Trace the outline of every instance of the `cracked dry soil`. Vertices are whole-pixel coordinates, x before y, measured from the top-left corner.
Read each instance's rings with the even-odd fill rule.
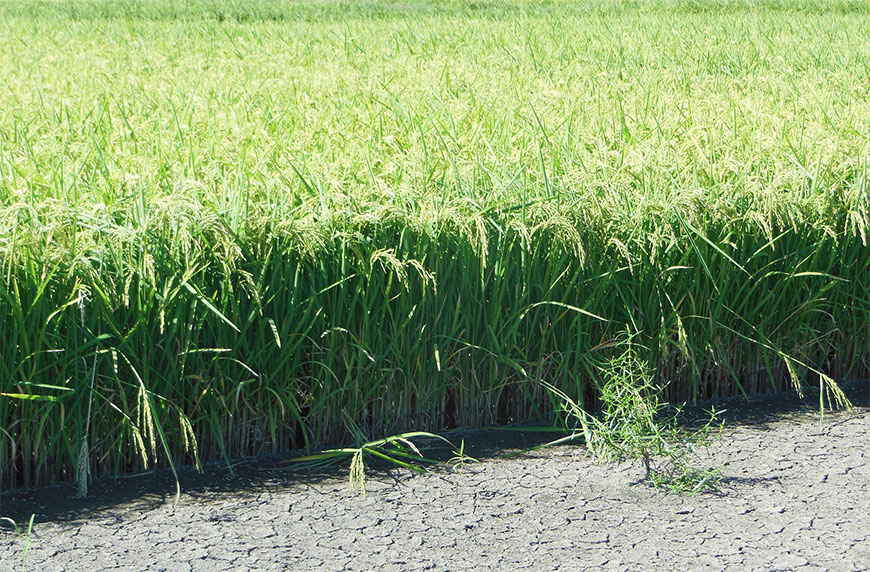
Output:
[[[559,446],[507,459],[490,454],[482,464],[466,465],[462,473],[445,470],[421,475],[395,471],[369,474],[366,499],[348,491],[345,469],[324,475],[301,475],[254,462],[239,466],[232,476],[225,470],[210,469],[205,476],[183,473],[181,503],[173,508],[172,480],[164,472],[96,484],[87,501],[71,501],[72,487],[56,487],[30,493],[6,494],[0,511],[23,521],[37,513],[26,569],[43,571],[72,570],[426,570],[870,570],[870,411],[865,400],[854,412],[826,414],[823,426],[806,404],[782,410],[787,397],[771,396],[727,420],[724,436],[703,455],[708,464],[726,463],[721,493],[682,497],[637,485],[643,469],[637,464],[594,464],[579,446]],[[21,544],[13,531],[0,531],[0,571],[21,569]],[[485,434],[468,432],[465,436],[467,446]],[[502,431],[488,445],[501,438],[518,439]],[[487,450],[470,451],[487,457]]]

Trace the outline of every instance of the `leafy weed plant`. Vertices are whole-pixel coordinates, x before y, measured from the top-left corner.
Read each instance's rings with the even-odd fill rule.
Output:
[[[693,431],[686,431],[678,421],[681,410],[668,414],[668,405],[660,401],[661,388],[655,385],[647,364],[639,360],[632,349],[628,349],[618,357],[610,360],[601,372],[603,378],[600,389],[601,412],[596,416],[588,413],[566,394],[550,384],[545,384],[548,390],[561,399],[567,422],[575,421],[592,456],[599,461],[620,462],[631,460],[641,461],[645,470],[644,482],[656,488],[684,494],[718,490],[721,467],[709,469],[697,466],[696,447],[709,445],[713,437],[721,434],[722,423],[718,421],[716,411],[711,409],[709,418],[701,428]]]

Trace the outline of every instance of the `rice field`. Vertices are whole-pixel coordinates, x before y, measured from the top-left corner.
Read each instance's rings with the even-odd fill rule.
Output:
[[[836,380],[870,372],[870,2],[845,0],[431,1],[0,0],[0,487],[9,488],[277,451],[307,449],[407,431],[554,419],[560,403],[543,387],[548,383],[590,410],[596,405],[599,366],[631,344],[674,402],[814,385],[824,405],[837,402]]]

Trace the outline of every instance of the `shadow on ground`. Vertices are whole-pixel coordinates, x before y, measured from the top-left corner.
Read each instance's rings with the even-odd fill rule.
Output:
[[[76,500],[74,484],[62,484],[29,491],[14,491],[0,494],[0,515],[9,517],[18,522],[27,522],[31,514],[38,514],[40,522],[62,522],[86,520],[93,514],[120,507],[144,511],[158,508],[174,501],[176,488],[174,477],[168,468],[116,478],[105,478],[91,484],[89,497]],[[347,479],[349,460],[335,466],[314,470],[301,468],[287,460],[294,458],[292,454],[239,460],[231,467],[219,463],[207,464],[201,474],[189,467],[178,470],[182,494],[186,499],[203,500],[223,495],[254,496],[266,490]],[[726,426],[753,425],[760,429],[776,421],[819,410],[819,391],[807,390],[802,399],[795,393],[781,393],[734,398],[688,406],[683,410],[687,423],[704,418],[703,412],[713,407],[722,414]],[[443,434],[457,446],[464,440],[466,455],[483,461],[528,450],[562,437],[562,433],[517,427],[454,430]],[[870,379],[844,381],[842,386],[848,398],[858,408],[870,408]],[[417,442],[426,456],[444,463],[456,453],[446,444],[430,440]],[[395,471],[388,465],[373,463],[366,468],[370,477],[385,480],[395,479]]]

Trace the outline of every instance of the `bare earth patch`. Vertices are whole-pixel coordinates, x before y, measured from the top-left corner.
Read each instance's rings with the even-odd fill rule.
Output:
[[[585,456],[583,446],[561,446],[509,459],[491,457],[460,472],[439,471],[420,476],[407,473],[370,474],[366,499],[350,493],[343,474],[304,476],[252,465],[240,467],[232,477],[215,470],[190,487],[192,475],[182,475],[182,502],[173,509],[170,483],[164,473],[96,484],[93,499],[71,502],[71,487],[5,496],[0,512],[24,520],[37,513],[27,567],[31,570],[233,570],[237,569],[458,570],[710,569],[757,570],[865,570],[870,568],[870,409],[864,403],[853,412],[828,414],[820,428],[818,414],[801,409],[756,418],[751,411],[726,425],[725,436],[704,455],[711,464],[726,463],[721,494],[681,497],[656,491],[635,482],[644,474],[640,465],[596,465]],[[19,569],[22,548],[13,531],[0,531],[0,570]]]

